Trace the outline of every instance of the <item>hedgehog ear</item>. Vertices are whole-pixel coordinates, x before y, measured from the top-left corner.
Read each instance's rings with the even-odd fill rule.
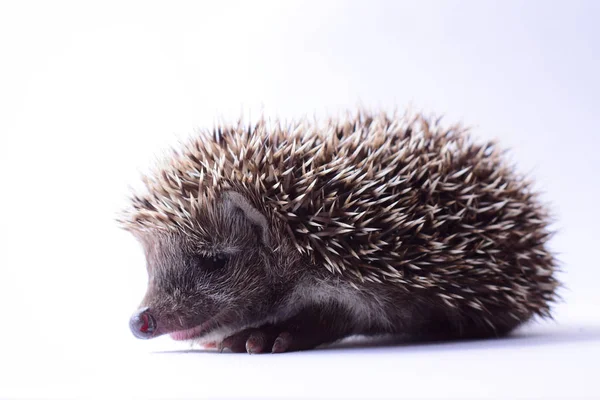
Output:
[[[233,191],[228,191],[224,193],[225,204],[227,208],[236,208],[242,211],[247,219],[254,225],[260,229],[261,231],[263,242],[268,246],[270,245],[270,241],[268,227],[268,223],[266,217],[258,210],[242,195]]]

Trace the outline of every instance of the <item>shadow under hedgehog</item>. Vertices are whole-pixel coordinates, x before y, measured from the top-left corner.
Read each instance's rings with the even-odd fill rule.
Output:
[[[142,243],[147,258],[148,288],[139,310],[131,317],[130,326],[135,337],[146,339],[168,334],[175,340],[194,340],[207,346],[254,353],[306,350],[353,335],[395,334],[426,339],[484,338],[503,335],[534,316],[550,317],[550,306],[556,298],[556,260],[547,248],[549,215],[529,183],[506,162],[494,143],[476,143],[459,124],[444,130],[437,121],[420,116],[359,113],[319,124],[304,120],[287,124],[262,120],[253,126],[233,125],[202,132],[145,178],[146,191],[132,195],[131,204],[119,221]]]

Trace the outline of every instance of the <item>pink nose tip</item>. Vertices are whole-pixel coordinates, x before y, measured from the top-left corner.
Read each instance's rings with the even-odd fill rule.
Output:
[[[155,319],[149,311],[147,307],[139,310],[135,313],[131,317],[129,325],[132,332],[134,336],[140,339],[148,339],[152,337],[155,333],[157,324]]]

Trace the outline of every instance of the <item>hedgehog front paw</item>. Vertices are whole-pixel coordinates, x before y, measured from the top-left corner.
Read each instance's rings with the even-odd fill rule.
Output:
[[[218,346],[219,352],[228,349],[233,352],[239,353],[242,352],[248,352],[249,354],[262,353],[266,351],[271,340],[271,334],[267,330],[261,329],[248,329],[232,335],[224,339]]]
[[[246,352],[249,354],[272,353],[281,353],[285,352],[311,349],[321,344],[322,342],[313,337],[303,337],[298,334],[295,335],[285,330],[279,329],[270,325],[269,327],[255,328],[248,329],[230,336],[226,338],[216,346],[220,352],[227,349],[232,352],[239,353]]]
[[[326,309],[319,306],[312,306],[302,309],[299,313],[288,319],[274,324],[265,325],[258,328],[250,328],[230,336],[223,340],[216,348],[222,350],[227,348],[233,352],[246,352],[250,354],[261,353],[279,353],[312,349],[321,345],[334,342],[356,332],[352,322],[344,309],[329,305]]]

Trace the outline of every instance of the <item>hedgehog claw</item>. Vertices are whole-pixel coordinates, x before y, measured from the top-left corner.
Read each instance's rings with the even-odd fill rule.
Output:
[[[263,352],[265,346],[266,338],[264,333],[260,331],[255,332],[251,333],[246,341],[246,351],[250,354],[260,353]]]
[[[292,341],[292,337],[290,333],[286,332],[282,332],[275,340],[273,345],[272,348],[272,353],[282,353],[288,350],[290,347]]]

